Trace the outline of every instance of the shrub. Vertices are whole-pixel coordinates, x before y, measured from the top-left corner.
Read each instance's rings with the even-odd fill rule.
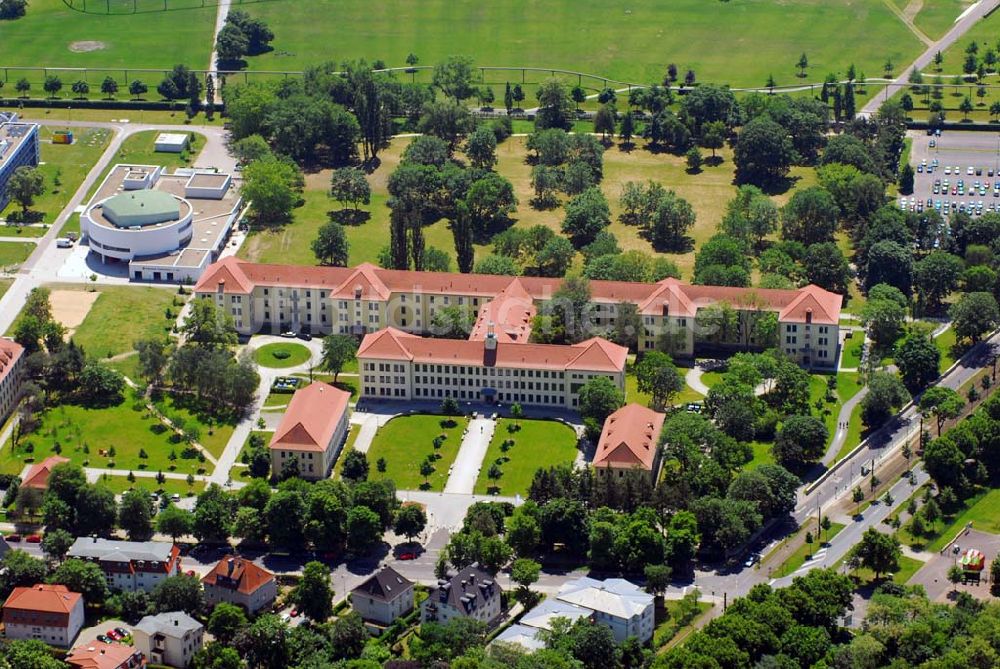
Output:
[[[282,360],[289,358],[291,355],[291,353],[285,349],[276,349],[271,354],[275,359]]]

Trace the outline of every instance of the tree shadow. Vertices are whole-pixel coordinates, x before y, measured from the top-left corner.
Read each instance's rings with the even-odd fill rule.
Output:
[[[703,161],[706,166],[713,167],[721,166],[724,162],[723,156],[710,156],[706,157]]]
[[[345,208],[338,210],[333,210],[326,212],[330,220],[344,225],[355,226],[361,225],[369,221],[371,217],[371,212],[365,210]]]

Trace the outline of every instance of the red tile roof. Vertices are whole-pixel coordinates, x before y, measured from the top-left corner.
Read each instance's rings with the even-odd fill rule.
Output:
[[[636,467],[651,471],[655,463],[657,446],[665,415],[637,404],[628,404],[611,414],[605,421],[593,462],[594,468],[607,467],[627,468]]]
[[[337,427],[348,407],[350,393],[322,382],[315,382],[295,393],[270,443],[270,448],[294,450],[323,452],[333,437]]]
[[[254,285],[329,289],[334,298],[353,299],[359,289],[364,299],[386,300],[391,293],[464,295],[493,298],[513,284],[510,276],[388,270],[365,264],[352,268],[256,264],[228,257],[211,265],[196,285],[195,292],[208,293],[217,291],[221,282],[225,293],[250,293]],[[779,313],[782,321],[805,322],[808,310],[812,309],[812,321],[821,324],[838,324],[842,297],[813,285],[796,290],[788,290],[689,285],[671,277],[655,284],[614,281],[590,281],[592,300],[602,303],[630,302],[639,305],[640,313],[661,314],[665,303],[671,315],[693,317],[698,309],[725,301],[735,307],[754,306]],[[559,278],[521,277],[516,280],[533,301],[547,300],[557,291],[563,281]]]
[[[20,344],[8,339],[0,338],[0,382],[2,382],[11,371],[24,353],[24,349]]]
[[[486,303],[480,308],[477,320],[470,333],[469,340],[484,340],[491,329],[499,342],[520,343],[529,341],[532,328],[532,321],[536,314],[537,310],[531,297],[519,279],[515,278],[499,293],[490,301]]]
[[[65,585],[38,584],[30,587],[16,587],[3,605],[4,611],[18,611],[63,614],[69,614],[82,598],[80,593],[70,591]]]
[[[477,365],[507,368],[524,368],[562,370],[577,370],[601,372],[620,372],[624,370],[628,352],[625,348],[599,338],[594,338],[571,346],[523,343],[497,343],[495,360],[488,356],[485,341],[472,341],[424,338],[408,334],[393,328],[386,328],[377,332],[366,335],[358,350],[358,359],[405,360],[423,363]]]
[[[207,587],[222,587],[248,595],[255,592],[264,585],[274,580],[274,575],[251,561],[238,556],[232,556],[219,561],[211,571],[202,578],[203,585]]]
[[[68,458],[56,455],[53,455],[34,465],[29,469],[20,485],[22,487],[42,489],[47,488],[49,477],[53,468],[59,464],[71,462]]]
[[[137,667],[144,666],[144,662],[136,658],[132,664],[128,663],[138,652],[134,646],[128,646],[115,643],[104,643],[96,640],[86,645],[75,648],[66,656],[65,661],[73,667],[80,669],[117,669],[125,667]]]

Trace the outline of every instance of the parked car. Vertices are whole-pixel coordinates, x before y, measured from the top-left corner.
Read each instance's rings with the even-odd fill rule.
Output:
[[[32,534],[27,536],[25,540],[29,543],[41,543],[42,539],[42,536],[38,534]]]
[[[15,533],[16,534],[10,534],[5,537],[7,542],[19,542],[21,541],[21,537],[20,535]]]
[[[171,495],[171,500],[174,502],[178,502],[181,500],[181,496],[179,494],[175,493]]]
[[[102,634],[98,634],[100,635],[97,635],[96,640],[104,643],[111,643],[111,639],[110,639],[106,636]]]
[[[109,638],[116,641],[122,637],[114,629],[110,629],[104,634]]]
[[[293,331],[289,330],[290,331],[285,331],[280,334],[281,337],[288,338],[295,338],[297,334]]]
[[[759,553],[751,553],[747,558],[744,564],[745,568],[749,568],[755,565],[759,561],[761,557]]]
[[[126,637],[131,636],[131,634],[127,629],[120,627],[118,627],[114,630],[122,637]]]
[[[411,552],[404,552],[399,555],[398,559],[402,561],[415,560],[418,554]]]

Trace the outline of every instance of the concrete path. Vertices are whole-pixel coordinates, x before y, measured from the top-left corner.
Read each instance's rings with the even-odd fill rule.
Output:
[[[478,418],[470,421],[469,425],[463,437],[462,444],[453,465],[453,469],[445,486],[444,492],[448,494],[472,494],[496,425],[495,421],[487,418]]]
[[[218,6],[216,20],[212,40],[212,50],[207,69],[215,84],[216,98],[216,102],[221,98],[221,92],[218,80],[215,74],[218,58],[216,48],[218,35],[224,26],[230,9],[231,0],[218,0]]]
[[[689,387],[703,395],[707,396],[710,389],[702,380],[702,375],[707,371],[696,365],[686,372],[685,377],[685,382]],[[757,396],[764,395],[767,391],[768,383],[761,383],[753,390]]]
[[[359,415],[356,413],[352,415],[351,423],[360,425],[358,434],[353,445],[353,449],[363,453],[367,453],[378,430],[380,424],[378,416],[374,414],[360,414],[360,420],[354,420]]]
[[[842,405],[838,414],[837,424],[837,428],[833,437],[821,461],[824,466],[829,466],[833,462],[843,446],[849,431],[849,423],[854,410],[867,394],[868,390],[867,386],[860,389],[855,395]]]

